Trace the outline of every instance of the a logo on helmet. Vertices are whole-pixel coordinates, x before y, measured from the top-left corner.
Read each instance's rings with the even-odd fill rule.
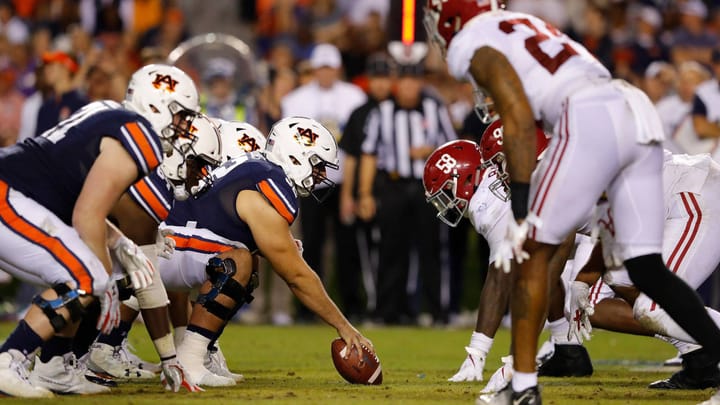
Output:
[[[152,84],[156,89],[161,89],[168,92],[175,92],[175,86],[177,85],[178,81],[172,78],[170,75],[156,74],[154,80]]]
[[[315,145],[318,137],[318,135],[309,128],[305,129],[298,127],[298,133],[294,135],[295,140],[299,143],[306,147],[310,147]]]
[[[448,154],[444,153],[435,164],[435,167],[442,171],[443,173],[448,174],[454,169],[457,164],[457,160]]]
[[[243,134],[242,138],[241,138],[237,140],[238,144],[241,148],[247,152],[251,152],[260,149],[259,145],[258,145],[256,140],[252,137],[246,134]]]

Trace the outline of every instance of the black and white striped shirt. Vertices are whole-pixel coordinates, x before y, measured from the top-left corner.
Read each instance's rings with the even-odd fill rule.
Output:
[[[425,159],[411,159],[409,154],[412,147],[431,146],[436,147],[457,137],[452,125],[446,106],[439,99],[423,93],[418,107],[414,109],[404,109],[398,106],[393,99],[383,101],[370,114],[365,129],[366,137],[362,144],[362,153],[377,156],[377,169],[394,174],[403,179],[422,179]]]

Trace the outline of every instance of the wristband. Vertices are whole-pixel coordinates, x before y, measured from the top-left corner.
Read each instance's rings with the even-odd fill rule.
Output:
[[[529,188],[530,187],[528,183],[512,182],[510,183],[511,201],[511,206],[514,217],[517,221],[523,219],[527,216],[528,212]]]

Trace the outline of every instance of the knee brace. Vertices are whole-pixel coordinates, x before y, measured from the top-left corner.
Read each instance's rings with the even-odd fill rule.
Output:
[[[206,293],[198,295],[197,299],[197,303],[204,307],[206,310],[224,321],[231,319],[240,307],[246,303],[250,303],[253,299],[252,293],[258,284],[258,279],[257,272],[252,271],[250,278],[246,286],[240,284],[233,277],[237,272],[235,261],[229,258],[223,259],[215,257],[210,259],[206,267],[206,271],[212,284],[211,290]],[[216,299],[219,294],[223,294],[235,301],[235,304],[231,309],[217,302]]]
[[[640,294],[635,301],[633,308],[633,313],[634,317],[642,326],[655,333],[673,338],[682,341],[690,343],[696,343],[694,339],[690,336],[660,307],[655,304],[646,294]]]
[[[47,300],[40,295],[36,295],[31,302],[38,306],[49,320],[55,332],[58,332],[65,328],[67,321],[57,310],[64,307],[69,311],[71,321],[75,322],[81,319],[85,312],[85,310],[79,301],[80,294],[77,289],[72,289],[65,284],[56,284],[51,288],[57,293],[58,297],[52,300]]]

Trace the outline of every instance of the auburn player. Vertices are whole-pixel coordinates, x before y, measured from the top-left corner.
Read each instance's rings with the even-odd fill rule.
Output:
[[[258,153],[244,154],[228,161],[210,173],[196,199],[177,203],[161,227],[171,229],[176,242],[176,252],[166,264],[159,260],[159,267],[168,270],[167,275],[161,271],[169,289],[201,287],[177,355],[189,371],[192,383],[215,386],[231,385],[236,382],[231,378],[214,374],[203,365],[208,345],[218,337],[226,323],[242,305],[250,301],[258,278],[253,266],[252,254],[257,252],[265,257],[303,303],[338,331],[339,335],[350,345],[373,347],[346,319],[329,298],[317,276],[302,259],[289,229],[298,214],[297,196],[310,197],[317,182],[333,185],[325,176],[326,167],[334,168],[337,163],[337,147],[333,136],[317,122],[308,118],[292,117],[277,122],[269,134],[264,156]]]
[[[487,90],[505,126],[505,145],[512,198],[511,205],[516,221],[509,221],[506,239],[497,255],[510,254],[519,263],[513,290],[522,292],[511,296],[513,350],[515,358],[512,390],[505,390],[494,397],[480,397],[479,402],[508,401],[510,396],[518,403],[536,403],[540,401],[535,360],[537,340],[548,304],[548,263],[560,243],[581,224],[605,189],[616,216],[616,236],[625,265],[636,286],[657,302],[691,335],[712,352],[710,358],[715,364],[720,357],[720,350],[715,343],[720,340],[720,331],[710,319],[696,293],[665,267],[661,256],[663,215],[662,204],[662,126],[653,105],[640,90],[622,81],[613,81],[608,71],[583,47],[546,22],[531,15],[500,10],[496,0],[428,0],[425,24],[445,55],[451,72],[456,78],[472,78],[474,84]],[[546,157],[531,178],[535,164],[535,120],[554,130]],[[495,262],[509,271],[511,261],[505,255]]]
[[[70,343],[85,307],[95,298],[100,299],[102,311],[98,327],[106,331],[118,321],[117,286],[110,278],[111,264],[108,247],[117,248],[122,235],[106,225],[106,217],[119,197],[133,182],[159,165],[163,158],[163,150],[172,151],[176,141],[175,133],[192,116],[197,105],[197,92],[190,78],[178,69],[162,65],[149,65],[134,73],[129,84],[125,107],[109,100],[91,103],[40,136],[2,150],[0,154],[0,220],[1,226],[0,261],[5,269],[21,279],[51,287],[34,298],[27,315],[0,348],[0,391],[10,395],[26,397],[51,396],[51,391],[66,393],[89,393],[106,391],[105,387],[89,383],[70,352]],[[122,249],[121,264],[139,285],[147,285],[154,270],[141,256],[133,255]],[[25,359],[42,345],[43,351],[28,379]],[[164,77],[172,82],[172,88],[153,84]],[[28,162],[33,162],[32,170],[27,169]]]

